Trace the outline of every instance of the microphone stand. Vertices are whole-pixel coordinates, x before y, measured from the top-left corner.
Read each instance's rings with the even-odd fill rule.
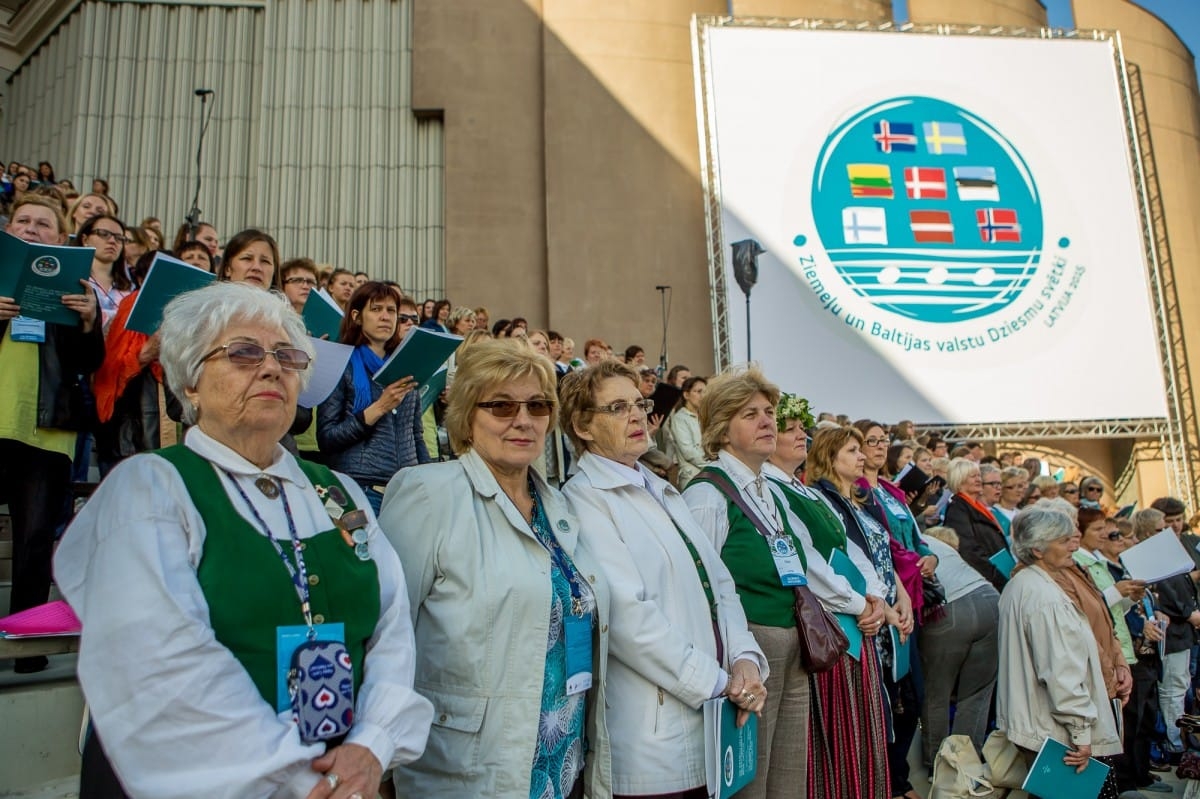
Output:
[[[203,89],[196,89],[194,93],[201,100],[196,158],[196,181],[194,195],[191,207],[185,219],[188,227],[188,239],[194,239],[198,231],[201,213],[198,204],[202,183],[201,163],[203,143],[209,120],[205,115],[208,97],[214,94],[213,90]],[[211,117],[211,110],[208,116]]]
[[[655,287],[660,294],[661,304],[662,326],[662,342],[660,351],[659,378],[665,381],[668,368],[668,357],[667,350],[669,315],[669,309],[668,294],[671,290],[671,286],[667,285],[661,285]]]

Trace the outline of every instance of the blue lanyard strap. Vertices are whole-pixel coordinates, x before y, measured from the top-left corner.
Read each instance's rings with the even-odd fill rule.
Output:
[[[288,524],[295,566],[289,558],[253,503],[232,474],[225,469],[225,474],[230,480],[279,555],[297,591],[306,625],[309,629],[308,635],[311,640],[316,634],[312,617],[308,579],[302,551],[302,545],[298,535],[284,485],[275,478],[270,478],[279,485],[285,514]]]
[[[566,578],[572,598],[572,616],[586,616],[580,582],[582,578],[554,535],[549,532],[536,488],[531,477],[528,484],[533,503],[531,528],[539,541],[548,551],[552,559]]]

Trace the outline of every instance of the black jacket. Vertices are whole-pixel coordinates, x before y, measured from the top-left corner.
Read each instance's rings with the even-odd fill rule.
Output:
[[[1195,639],[1195,632],[1188,620],[1190,614],[1200,608],[1197,601],[1196,588],[1188,572],[1164,580],[1154,585],[1159,602],[1159,609],[1169,617],[1164,648],[1166,655],[1190,649]]]
[[[37,412],[37,427],[76,431],[89,429],[90,421],[80,383],[80,375],[87,379],[101,364],[105,355],[104,340],[98,316],[91,332],[84,333],[80,327],[52,324],[46,324],[46,341],[38,345],[39,359]],[[8,333],[8,321],[3,319],[0,323],[0,337]]]
[[[987,559],[1008,546],[1002,531],[995,523],[955,494],[950,501],[945,513],[944,525],[953,529],[959,537],[959,555],[999,591],[1003,590],[1008,579]]]

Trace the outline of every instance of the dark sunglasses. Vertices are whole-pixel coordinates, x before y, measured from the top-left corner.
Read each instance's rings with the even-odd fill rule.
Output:
[[[398,317],[399,321],[403,322],[407,322],[415,324],[419,322],[419,317],[415,314],[411,314],[401,313]]]
[[[274,350],[268,350],[256,343],[239,341],[234,341],[216,348],[201,358],[202,363],[223,352],[232,363],[245,366],[257,366],[263,363],[268,354],[272,355],[282,369],[293,371],[304,371],[310,364],[312,359],[304,350],[292,347],[281,347]]]
[[[520,407],[524,405],[532,417],[547,417],[552,413],[555,403],[548,399],[534,399],[526,401],[504,400],[495,400],[476,403],[476,407],[487,410],[494,416],[498,418],[513,418],[518,414]]]
[[[1088,485],[1085,490],[1089,492],[1097,491],[1102,493],[1103,489],[1103,486]]]
[[[1115,531],[1107,534],[1107,539],[1111,541],[1117,541],[1122,540],[1123,536],[1119,531]]]

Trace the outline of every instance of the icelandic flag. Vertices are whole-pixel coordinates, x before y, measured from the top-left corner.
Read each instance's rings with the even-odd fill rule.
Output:
[[[982,201],[999,202],[1000,198],[996,178],[996,170],[992,167],[955,167],[953,171],[959,199],[965,201]]]
[[[909,167],[904,169],[904,177],[908,199],[947,199],[947,187],[945,171],[939,168],[917,167]]]
[[[923,127],[927,150],[931,154],[943,155],[948,154],[967,154],[966,142],[962,125],[958,123],[932,121],[923,123]]]
[[[874,133],[873,138],[879,151],[884,153],[901,152],[916,152],[918,140],[912,123],[881,121],[874,123]]]
[[[954,230],[949,211],[939,210],[910,211],[910,224],[915,241],[919,243],[954,243]]]
[[[998,209],[989,208],[976,210],[977,222],[983,242],[994,243],[1021,243],[1021,230],[1016,211],[1012,209]]]
[[[883,208],[863,207],[845,207],[842,213],[845,244],[875,244],[884,245],[888,244],[886,222],[886,213]]]
[[[889,166],[882,164],[848,164],[847,169],[853,197],[867,197],[883,199],[893,199],[894,195]]]

